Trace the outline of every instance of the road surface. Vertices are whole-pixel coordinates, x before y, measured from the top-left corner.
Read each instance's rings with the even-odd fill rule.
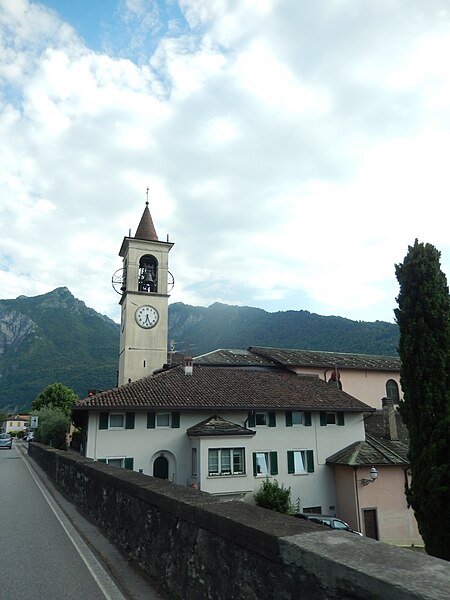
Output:
[[[30,598],[41,600],[120,600],[154,600],[164,598],[151,588],[148,583],[134,571],[93,525],[84,520],[72,505],[62,498],[27,454],[27,443],[15,440],[12,450],[0,448],[0,597],[9,600],[23,600]]]

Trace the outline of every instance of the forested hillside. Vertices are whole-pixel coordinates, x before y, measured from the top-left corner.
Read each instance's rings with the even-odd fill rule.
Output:
[[[107,389],[115,386],[117,381],[119,338],[119,326],[112,320],[98,313],[73,296],[67,288],[59,288],[49,293],[34,297],[21,296],[13,300],[0,300],[0,408],[14,410],[29,406],[34,398],[50,383],[60,382],[72,389],[83,398],[90,389]],[[220,348],[247,348],[251,346],[263,346],[357,353],[395,355],[397,351],[398,330],[396,325],[383,322],[358,322],[338,317],[322,316],[304,311],[291,311],[270,313],[258,308],[232,306],[216,303],[206,308],[176,303],[169,306],[169,347],[172,340],[175,351],[196,356]]]
[[[50,293],[35,297],[22,296],[14,300],[0,300],[0,407],[16,409],[29,405],[42,389],[51,383],[60,382],[71,388],[80,396],[85,396],[90,388],[105,389],[116,385],[117,360],[119,343],[119,328],[115,322],[97,313],[75,298],[67,288],[59,288]]]
[[[306,311],[290,311],[270,313],[258,308],[232,306],[216,303],[207,308],[175,303],[170,306],[169,338],[175,342],[175,349],[196,356],[218,348],[247,348],[251,345],[342,352],[387,355],[397,355],[398,335],[398,328],[396,324],[378,321],[374,322],[355,321],[335,316],[322,316]]]

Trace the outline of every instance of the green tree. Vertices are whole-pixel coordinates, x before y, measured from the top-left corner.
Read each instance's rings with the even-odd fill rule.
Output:
[[[254,496],[256,504],[261,507],[276,511],[285,514],[289,514],[292,512],[291,497],[291,487],[285,488],[283,484],[280,486],[277,480],[271,481],[267,478],[262,483],[260,488]]]
[[[406,491],[408,501],[414,510],[427,553],[450,561],[450,520],[448,516],[450,501],[450,302],[446,278],[440,268],[440,253],[433,245],[420,243],[416,240],[414,246],[410,246],[403,263],[396,266],[396,274],[400,287],[395,313],[400,332],[399,351],[401,362],[401,383],[405,398],[400,405],[400,411],[409,431],[410,440],[409,459],[411,467],[411,485]]]
[[[74,403],[79,399],[77,395],[71,389],[60,383],[53,383],[45,388],[32,403],[33,414],[45,407],[51,407],[62,410],[69,418],[71,415]]]
[[[35,433],[35,441],[44,444],[51,446],[58,449],[66,449],[66,435],[69,431],[70,423],[70,419],[64,410],[54,407],[50,405],[38,411],[34,411],[34,415],[38,416],[38,426]]]
[[[0,431],[1,433],[2,429],[3,422],[7,420],[8,414],[7,412],[0,411]]]

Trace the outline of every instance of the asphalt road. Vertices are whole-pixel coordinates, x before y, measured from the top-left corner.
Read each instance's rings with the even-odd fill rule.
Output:
[[[15,440],[12,450],[0,448],[0,597],[9,600],[32,598],[39,600],[126,600],[154,600],[162,598],[149,584],[134,571],[93,525],[84,520],[74,507],[60,496],[37,466],[27,457],[27,443]]]

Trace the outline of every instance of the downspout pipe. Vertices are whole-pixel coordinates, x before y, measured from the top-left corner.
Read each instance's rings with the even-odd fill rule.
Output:
[[[358,490],[357,473],[358,467],[354,465],[353,469],[354,473],[354,481],[356,497],[357,511],[357,515],[358,529],[362,534],[361,520],[360,511],[359,494]]]

